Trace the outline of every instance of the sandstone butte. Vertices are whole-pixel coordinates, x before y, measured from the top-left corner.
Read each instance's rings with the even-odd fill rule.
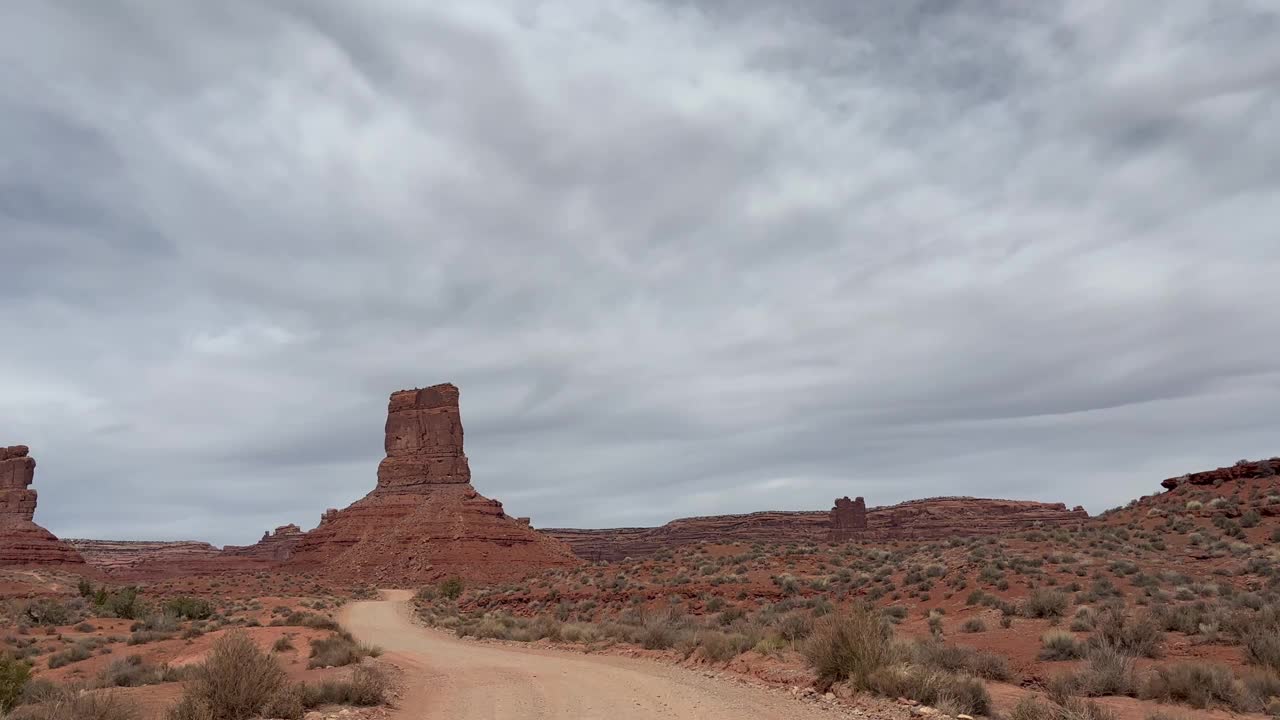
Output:
[[[298,539],[285,566],[302,570],[314,569],[335,577],[371,582],[418,583],[452,575],[482,580],[503,580],[521,577],[552,567],[568,566],[580,562],[566,544],[530,528],[528,523],[506,515],[500,502],[483,497],[472,487],[468,461],[464,452],[458,388],[449,383],[421,389],[397,391],[390,396],[385,432],[385,457],[378,466],[376,487],[367,495],[343,510],[326,510],[319,525]]]
[[[10,447],[0,447],[0,565],[82,565],[85,561],[77,551],[34,522],[34,515],[37,503],[37,492],[29,488],[34,479],[35,460],[29,456],[29,447],[18,445]]]
[[[887,507],[866,508],[862,497],[851,501],[847,497],[837,500],[831,511],[783,511],[683,518],[658,527],[605,529],[546,528],[543,532],[568,544],[579,557],[590,560],[612,560],[649,555],[665,547],[703,542],[843,542],[852,540],[877,541],[916,539],[929,540],[949,538],[958,535],[992,535],[1027,529],[1079,523],[1089,519],[1088,512],[1078,506],[1070,510],[1063,504],[961,497],[942,497],[910,501]]]

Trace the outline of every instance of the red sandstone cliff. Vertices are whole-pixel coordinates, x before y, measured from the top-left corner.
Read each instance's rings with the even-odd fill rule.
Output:
[[[818,542],[855,540],[940,539],[961,535],[985,535],[1080,522],[1090,517],[1081,507],[1070,510],[1063,504],[956,497],[908,501],[892,506],[858,510],[858,502],[842,498],[831,511],[786,511],[685,518],[652,528],[590,529],[548,529],[543,532],[566,543],[581,557],[591,560],[615,560],[648,555],[664,547],[702,542]]]
[[[1164,480],[1160,485],[1171,490],[1185,484],[1196,485],[1213,485],[1225,482],[1240,480],[1273,478],[1280,474],[1280,456],[1266,460],[1254,461],[1243,460],[1232,466],[1190,474]]]
[[[33,520],[37,502],[37,492],[28,488],[34,480],[35,460],[29,456],[29,448],[19,445],[10,447],[0,447],[0,565],[50,565],[83,564],[84,560],[74,549],[37,524]]]
[[[470,469],[464,452],[458,389],[449,383],[423,389],[394,392],[390,397],[385,432],[386,456],[379,465],[375,490],[344,510],[327,510],[318,526],[296,541],[288,566],[320,569],[332,575],[369,582],[417,583],[455,574],[484,581],[517,578],[551,567],[575,564],[577,559],[565,544],[540,533],[504,513],[501,503],[479,495],[470,484]]]

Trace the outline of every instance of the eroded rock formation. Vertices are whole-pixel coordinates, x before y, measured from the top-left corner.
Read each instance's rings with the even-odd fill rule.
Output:
[[[832,542],[844,542],[857,539],[867,528],[866,504],[863,497],[858,497],[852,501],[846,496],[836,500],[832,509],[829,514],[829,527],[828,540]]]
[[[1273,478],[1280,474],[1280,456],[1270,459],[1255,461],[1241,461],[1230,467],[1224,467],[1213,470],[1189,474],[1164,480],[1161,485],[1168,489],[1174,489],[1184,484],[1197,485],[1213,485],[1231,481],[1251,479]]]
[[[492,580],[521,577],[548,567],[571,565],[578,561],[567,546],[506,515],[500,502],[480,496],[470,484],[470,470],[463,446],[458,389],[449,383],[422,389],[399,391],[390,396],[385,438],[386,457],[380,462],[375,490],[345,509],[326,511],[319,526],[304,535],[294,546],[289,566],[320,569],[333,575],[369,582],[421,582],[455,574],[470,578]]]
[[[863,521],[858,521],[858,501],[842,498],[831,511],[787,511],[699,517],[678,519],[659,527],[608,529],[547,529],[542,532],[565,542],[583,559],[609,561],[648,555],[664,547],[702,542],[817,543],[831,541],[837,532],[846,536],[839,540],[943,539],[959,535],[982,535],[1008,533],[1035,527],[1048,527],[1081,522],[1089,517],[1082,507],[1068,510],[1065,504],[955,497],[946,497],[911,501],[888,507],[863,508]],[[837,530],[833,525],[837,520],[848,525]]]
[[[84,560],[74,549],[34,522],[34,515],[37,504],[37,492],[29,488],[33,481],[36,464],[25,445],[0,447],[0,565],[44,565],[83,564]]]
[[[260,559],[275,562],[282,562],[288,560],[292,555],[293,549],[305,534],[297,524],[288,524],[276,528],[272,531],[264,533],[261,539],[256,544],[245,546],[234,546],[228,545],[223,548],[223,553],[229,556]]]

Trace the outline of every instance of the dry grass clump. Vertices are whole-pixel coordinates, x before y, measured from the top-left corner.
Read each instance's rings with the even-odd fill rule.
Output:
[[[381,650],[377,647],[360,644],[347,632],[343,631],[329,637],[312,641],[308,665],[309,668],[326,667],[338,667],[357,663],[364,657],[369,656],[376,657],[381,654]]]
[[[1085,701],[1078,698],[1066,698],[1062,704],[1042,702],[1034,697],[1024,697],[1007,716],[1007,720],[1114,720],[1115,716],[1113,712],[1090,701]]]
[[[259,649],[248,636],[241,632],[232,632],[214,642],[206,662],[194,671],[181,700],[169,713],[169,720],[247,720],[256,716],[291,718],[299,717],[302,711],[301,702],[294,703],[296,692],[289,683],[284,671],[274,658]]]
[[[868,689],[890,698],[905,697],[933,707],[948,715],[969,714],[988,714],[991,706],[990,697],[982,681],[970,676],[953,674],[942,670],[911,665],[897,665],[881,668],[868,676]]]
[[[892,644],[892,631],[881,615],[861,606],[847,613],[828,615],[818,620],[802,651],[806,658],[818,673],[820,683],[827,686],[839,681],[849,680],[858,688],[867,689],[870,675],[896,660]]]
[[[350,680],[327,680],[315,686],[304,686],[302,690],[302,702],[307,708],[330,704],[369,706],[379,705],[385,702],[388,683],[384,674],[376,668],[369,665],[359,665],[354,669]]]
[[[25,705],[21,706],[8,716],[8,720],[140,720],[141,712],[137,705],[110,693],[82,693],[58,692],[55,697],[39,704]]]
[[[1066,593],[1056,590],[1041,588],[1035,590],[1024,600],[1019,609],[1022,616],[1029,618],[1040,618],[1057,619],[1063,617],[1070,603],[1070,598]]]
[[[1050,631],[1041,636],[1042,648],[1038,656],[1042,660],[1051,661],[1072,660],[1082,658],[1085,653],[1085,644],[1079,640],[1071,632],[1057,631]]]
[[[1242,709],[1248,704],[1236,682],[1234,674],[1225,666],[1202,663],[1180,663],[1173,665],[1156,667],[1143,686],[1140,695],[1143,699],[1182,703],[1201,709],[1217,705]]]

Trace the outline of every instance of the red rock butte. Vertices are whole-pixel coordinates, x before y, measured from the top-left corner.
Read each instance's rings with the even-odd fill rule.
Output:
[[[84,564],[84,559],[74,549],[34,522],[34,514],[37,504],[37,492],[28,488],[33,483],[36,461],[29,454],[29,448],[22,445],[0,448],[0,566],[35,564],[43,565]]]
[[[390,396],[385,432],[385,457],[378,467],[376,488],[346,509],[325,511],[320,524],[297,540],[287,564],[301,569],[314,568],[336,577],[347,577],[367,582],[418,583],[453,575],[485,580],[515,579],[551,567],[572,565],[579,562],[568,546],[505,514],[501,503],[479,495],[472,486],[469,466],[464,450],[458,388],[449,383],[421,389],[397,391]]]

